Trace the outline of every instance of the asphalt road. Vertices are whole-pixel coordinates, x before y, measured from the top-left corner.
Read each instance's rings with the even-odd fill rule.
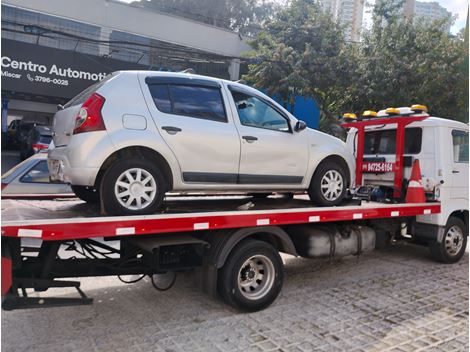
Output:
[[[433,262],[430,258],[427,249],[410,245],[397,245],[384,250],[367,253],[358,258],[350,257],[333,261],[300,259],[285,256],[286,274],[283,291],[275,303],[263,312],[242,314],[221,303],[206,296],[194,288],[192,275],[186,274],[178,277],[175,287],[165,292],[157,292],[147,280],[128,286],[113,278],[82,278],[82,289],[96,301],[90,306],[21,310],[2,313],[2,351],[48,351],[168,351],[428,351],[468,351],[468,252],[458,264],[446,265]],[[72,296],[70,289],[59,289],[54,292],[59,296]]]

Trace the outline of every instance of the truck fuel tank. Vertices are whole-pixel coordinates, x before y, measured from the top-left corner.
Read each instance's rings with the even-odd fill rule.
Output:
[[[295,245],[297,252],[303,257],[309,258],[324,257],[339,257],[357,254],[375,249],[376,235],[375,231],[372,227],[354,225],[346,226],[340,226],[332,224],[319,226],[305,225],[297,226],[290,228],[289,233]]]

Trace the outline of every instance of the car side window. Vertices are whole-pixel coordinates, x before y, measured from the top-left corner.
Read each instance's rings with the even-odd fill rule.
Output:
[[[453,157],[455,163],[469,163],[469,136],[468,132],[460,130],[452,130],[453,150]]]
[[[171,113],[171,102],[169,97],[168,86],[165,84],[157,84],[153,85],[150,85],[149,88],[155,104],[158,109],[159,110],[166,113]]]
[[[241,92],[233,91],[231,93],[238,111],[239,118],[242,125],[279,131],[286,132],[290,132],[290,127],[288,119],[271,106],[259,98]]]
[[[21,177],[20,182],[27,183],[49,183],[49,172],[46,159],[39,162],[28,171],[25,175]]]
[[[226,114],[222,96],[219,88],[193,85],[153,84],[149,85],[150,91],[156,106],[159,110],[166,113],[223,122],[227,122]]]

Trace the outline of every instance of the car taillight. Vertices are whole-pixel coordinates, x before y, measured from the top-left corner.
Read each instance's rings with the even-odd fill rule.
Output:
[[[105,130],[106,129],[104,123],[101,112],[101,110],[105,102],[105,98],[100,95],[94,92],[83,104],[79,111],[78,115],[76,117],[75,127],[73,133],[76,134],[86,132]]]
[[[47,149],[48,147],[48,145],[47,144],[39,143],[37,144],[32,144],[32,148],[35,153],[39,152],[41,150]]]
[[[8,184],[5,183],[1,183],[1,190],[3,190]]]

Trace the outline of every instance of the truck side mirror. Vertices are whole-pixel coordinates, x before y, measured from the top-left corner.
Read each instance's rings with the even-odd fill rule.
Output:
[[[298,120],[295,125],[294,130],[297,132],[299,132],[305,129],[306,129],[307,125],[304,121],[300,120]]]

